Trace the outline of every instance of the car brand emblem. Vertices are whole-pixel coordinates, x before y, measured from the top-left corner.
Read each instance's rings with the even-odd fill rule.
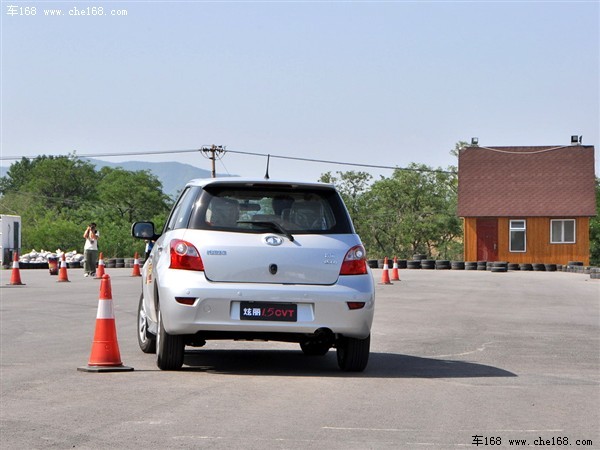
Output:
[[[273,235],[270,235],[266,237],[265,236],[264,240],[267,245],[274,246],[278,246],[282,244],[283,243],[283,239],[281,237]]]

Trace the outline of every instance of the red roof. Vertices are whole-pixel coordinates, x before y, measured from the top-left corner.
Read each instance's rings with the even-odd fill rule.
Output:
[[[568,146],[500,147],[467,147],[459,151],[458,188],[458,216],[463,217],[571,217],[596,215],[594,158],[594,146],[573,145]]]

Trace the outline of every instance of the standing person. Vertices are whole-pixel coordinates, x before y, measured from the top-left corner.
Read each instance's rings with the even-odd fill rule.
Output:
[[[95,274],[96,266],[98,259],[98,246],[97,241],[99,237],[99,233],[96,227],[96,223],[91,222],[82,236],[86,239],[84,247],[84,269],[85,271],[84,276],[87,277]]]

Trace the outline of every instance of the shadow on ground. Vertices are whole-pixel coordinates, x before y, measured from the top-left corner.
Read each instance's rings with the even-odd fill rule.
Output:
[[[273,350],[195,350],[186,352],[183,370],[239,375],[284,376],[336,376],[347,377],[351,374],[338,369],[335,350],[330,351],[327,355],[319,357],[304,355],[301,351]],[[468,378],[491,377],[516,377],[516,374],[496,367],[463,361],[425,358],[389,353],[377,353],[371,352],[367,369],[361,373],[353,373],[354,376],[374,378]]]

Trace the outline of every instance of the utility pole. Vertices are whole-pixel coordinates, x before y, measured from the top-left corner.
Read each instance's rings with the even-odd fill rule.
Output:
[[[202,151],[203,156],[211,160],[211,177],[216,179],[216,170],[215,163],[216,159],[220,159],[225,152],[226,151],[224,146],[217,146],[213,145],[210,147],[205,146],[201,148],[201,153]]]

